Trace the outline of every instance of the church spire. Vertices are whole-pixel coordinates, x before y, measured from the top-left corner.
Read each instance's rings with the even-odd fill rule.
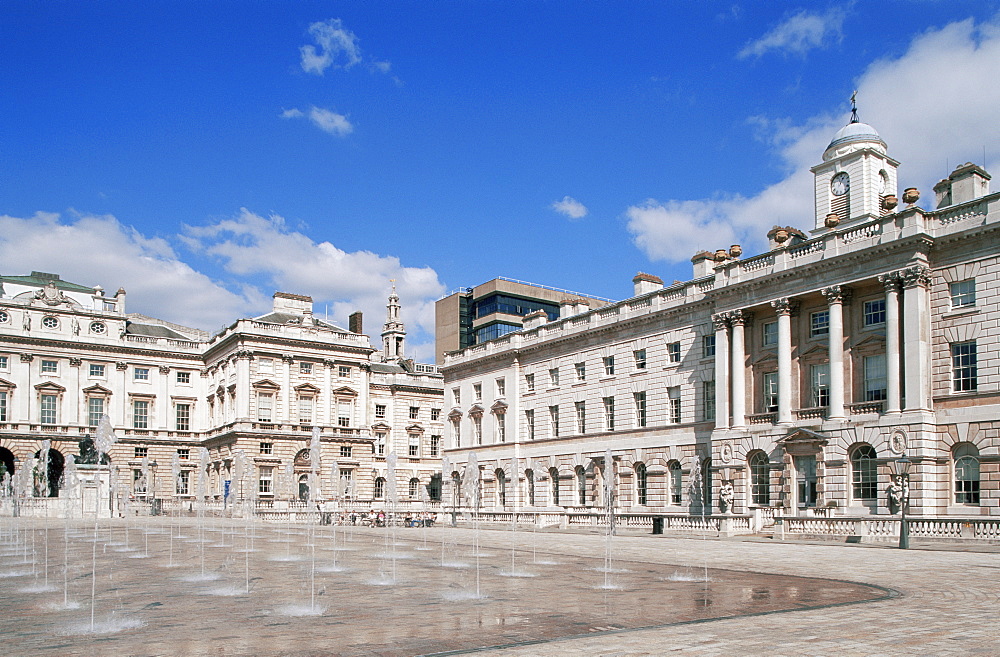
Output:
[[[381,336],[383,340],[383,350],[386,361],[397,361],[404,358],[405,326],[400,319],[400,308],[399,297],[396,292],[395,283],[393,278],[391,293],[388,298],[386,319]]]

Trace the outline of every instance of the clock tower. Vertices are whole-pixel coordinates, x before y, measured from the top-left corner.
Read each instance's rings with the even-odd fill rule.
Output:
[[[815,233],[841,225],[861,222],[890,212],[883,199],[896,195],[898,162],[887,155],[886,145],[873,127],[859,120],[853,95],[851,121],[836,133],[823,154],[823,162],[810,169],[814,173]]]

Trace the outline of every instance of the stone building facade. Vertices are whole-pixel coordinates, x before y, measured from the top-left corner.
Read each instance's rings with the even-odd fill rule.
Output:
[[[29,276],[0,277],[0,460],[7,475],[17,471],[49,441],[49,480],[57,482],[69,455],[79,456],[81,440],[92,437],[102,415],[108,414],[118,440],[109,452],[118,489],[141,499],[189,499],[202,492],[218,500],[232,487],[237,498],[256,496],[262,500],[302,499],[307,496],[313,469],[319,476],[313,499],[344,498],[377,505],[386,496],[386,456],[397,454],[396,487],[402,500],[438,495],[443,429],[441,376],[434,367],[402,358],[405,333],[395,289],[390,296],[381,352],[361,331],[360,314],[353,316],[349,331],[314,316],[311,297],[276,292],[271,312],[259,317],[238,320],[215,335],[125,311],[125,290],[111,298],[100,287],[90,288],[61,280],[57,275],[34,272]],[[320,464],[310,461],[310,443],[317,428],[320,436]],[[234,482],[234,461],[241,452],[247,467],[244,478]],[[333,481],[335,462],[339,481]]]
[[[763,510],[797,516],[869,516],[889,513],[886,492],[896,460],[905,455],[911,460],[910,513],[916,516],[999,516],[1000,506],[1000,194],[989,193],[989,174],[975,164],[962,165],[935,187],[934,210],[921,209],[915,188],[897,195],[897,166],[875,129],[854,119],[833,137],[815,168],[815,222],[809,232],[776,225],[769,233],[770,251],[746,258],[739,246],[695,255],[693,280],[665,286],[655,275],[636,275],[634,297],[593,310],[585,308],[552,322],[541,313],[527,316],[522,330],[447,355],[443,366],[451,501],[459,501],[464,464],[474,452],[481,469],[484,509],[591,509],[601,506],[603,478],[614,476],[618,511],[693,514]]]

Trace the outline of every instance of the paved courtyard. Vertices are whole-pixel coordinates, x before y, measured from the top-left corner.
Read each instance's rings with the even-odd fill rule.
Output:
[[[607,540],[599,534],[492,530],[399,528],[394,535],[382,529],[340,529],[274,525],[249,527],[239,523],[158,520],[125,528],[121,521],[100,525],[95,543],[92,524],[51,525],[46,535],[34,522],[5,519],[3,561],[0,567],[0,654],[19,655],[393,655],[444,654],[533,655],[1000,655],[1000,546],[923,546],[904,551],[889,547],[761,540],[683,538],[634,534],[614,537],[610,569],[605,561]],[[69,567],[64,590],[62,544],[69,545]],[[95,622],[90,624],[90,585],[94,585]],[[47,588],[43,571],[48,550]]]

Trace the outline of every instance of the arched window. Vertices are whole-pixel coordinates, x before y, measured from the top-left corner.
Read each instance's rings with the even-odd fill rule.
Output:
[[[576,469],[577,487],[578,495],[578,504],[582,506],[586,504],[586,495],[587,491],[586,476],[586,472],[583,466],[577,466]]]
[[[310,493],[309,476],[308,474],[301,474],[298,479],[298,497],[300,501],[308,501]]]
[[[668,470],[670,502],[671,505],[679,505],[682,501],[682,469],[679,461],[673,460],[668,465]]]
[[[374,499],[384,499],[385,495],[385,489],[386,481],[384,477],[379,477],[375,479],[374,486]]]
[[[875,449],[870,444],[861,444],[852,450],[850,458],[852,474],[852,492],[854,500],[876,500],[878,495],[877,484],[877,455]]]
[[[419,478],[410,478],[408,486],[408,494],[411,499],[417,499],[419,492]]]
[[[636,485],[637,503],[640,505],[648,505],[648,478],[646,466],[642,463],[635,464]]]
[[[495,476],[497,484],[497,495],[496,500],[498,506],[502,507],[506,505],[506,490],[507,486],[506,475],[502,469],[497,469],[495,472]]]
[[[977,448],[969,443],[962,443],[954,448],[955,490],[955,504],[980,504],[980,467]]]
[[[763,506],[770,506],[770,473],[769,460],[767,456],[763,451],[758,450],[751,453],[748,459],[748,464],[750,472],[751,498],[754,505]]]
[[[525,481],[527,502],[529,506],[535,506],[535,483],[533,470],[529,469],[525,471]]]
[[[559,474],[558,469],[552,467],[549,472],[551,492],[551,503],[556,506],[560,505]]]

